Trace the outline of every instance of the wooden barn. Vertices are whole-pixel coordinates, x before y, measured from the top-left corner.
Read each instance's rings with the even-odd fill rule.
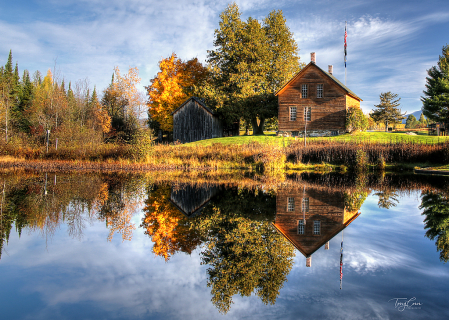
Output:
[[[279,135],[288,136],[304,136],[305,131],[307,136],[329,136],[343,134],[345,131],[346,112],[351,106],[360,108],[360,103],[361,99],[333,76],[333,67],[329,66],[328,72],[326,72],[316,65],[315,53],[311,53],[311,62],[299,72],[281,88],[275,94],[278,98],[278,107]]]
[[[200,100],[196,97],[191,97],[186,101],[172,113],[173,117],[173,140],[185,143],[214,138],[223,136],[223,127],[219,117]]]
[[[345,228],[361,214],[357,210],[349,211],[345,208],[345,201],[343,193],[324,188],[305,187],[303,188],[282,188],[278,190],[276,201],[276,214],[274,226],[292,245],[306,257],[306,266],[310,267],[312,254],[323,246],[327,249],[329,248],[329,241]]]

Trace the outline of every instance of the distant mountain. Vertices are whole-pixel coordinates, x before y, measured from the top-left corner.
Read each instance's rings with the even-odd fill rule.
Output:
[[[407,113],[406,116],[405,114],[406,118],[402,120],[402,124],[405,124],[406,122],[407,117],[411,114],[415,116],[418,121],[421,115],[422,111],[423,110],[419,110],[411,113]]]

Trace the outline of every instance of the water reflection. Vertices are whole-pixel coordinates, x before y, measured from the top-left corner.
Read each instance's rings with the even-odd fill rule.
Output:
[[[205,184],[156,180],[150,175],[130,175],[104,174],[82,175],[29,173],[21,175],[4,175],[0,177],[1,202],[0,207],[0,258],[14,227],[19,235],[25,230],[37,231],[50,238],[60,224],[66,224],[68,234],[75,239],[82,239],[84,231],[95,221],[101,221],[108,230],[109,241],[117,233],[125,240],[131,240],[133,233],[138,232],[133,215],[142,212],[140,227],[153,246],[146,252],[168,263],[176,255],[198,253],[210,292],[212,304],[222,313],[228,312],[237,296],[248,297],[254,293],[265,305],[274,304],[279,297],[293,266],[298,250],[306,259],[306,267],[312,267],[312,256],[318,257],[317,250],[324,247],[326,255],[331,253],[329,242],[345,229],[350,230],[363,214],[361,208],[370,192],[378,197],[377,205],[381,208],[393,210],[399,203],[402,194],[414,190],[422,190],[420,208],[425,218],[426,237],[435,242],[441,260],[445,262],[449,259],[449,213],[447,185],[444,179],[431,181],[420,177],[411,179],[406,177],[362,175],[357,176],[305,174],[291,176],[274,186],[261,183],[242,185],[237,183],[224,186],[217,182]],[[338,257],[332,256],[333,262],[338,264]]]
[[[360,215],[358,208],[354,208],[353,204],[349,205],[345,205],[345,193],[339,190],[334,190],[331,188],[320,189],[316,187],[307,187],[303,186],[303,188],[283,188],[278,191],[277,198],[277,210],[274,225],[279,232],[292,243],[294,247],[306,257],[306,266],[311,268],[312,260],[312,254],[324,245],[326,249],[329,249],[329,241],[338,234]]]
[[[426,236],[431,240],[436,240],[435,244],[440,254],[440,260],[446,262],[449,260],[449,209],[448,194],[446,193],[430,191],[429,190],[424,192],[421,198],[422,200],[420,209],[424,209],[422,213],[425,217],[424,222],[425,222]]]
[[[124,240],[130,240],[135,227],[130,221],[133,214],[138,208],[141,201],[142,191],[142,181],[138,176],[126,175],[84,175],[76,174],[72,175],[40,174],[32,173],[30,174],[1,176],[1,180],[0,229],[1,234],[0,245],[0,259],[4,243],[8,241],[12,226],[15,225],[16,230],[20,235],[24,229],[40,232],[47,237],[51,237],[61,223],[66,223],[69,236],[80,239],[83,237],[83,231],[88,224],[98,220],[106,222],[106,226],[109,230],[108,240],[112,240],[114,233],[119,233]]]

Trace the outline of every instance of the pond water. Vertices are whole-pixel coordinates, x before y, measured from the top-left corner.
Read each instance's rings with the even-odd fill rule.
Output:
[[[147,175],[113,174],[67,174],[44,172],[17,172],[0,174],[1,208],[0,305],[1,319],[338,319],[449,319],[447,303],[449,276],[449,233],[449,178],[426,176],[380,175],[299,174],[285,177],[259,178],[246,175],[236,179],[203,176],[190,178]]]

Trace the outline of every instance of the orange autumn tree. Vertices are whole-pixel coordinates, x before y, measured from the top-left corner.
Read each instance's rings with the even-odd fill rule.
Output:
[[[172,255],[179,251],[185,252],[190,254],[201,242],[200,236],[197,231],[190,228],[190,224],[187,218],[169,201],[171,190],[169,186],[164,186],[151,191],[150,189],[148,198],[145,202],[144,212],[145,212],[141,227],[145,228],[145,234],[149,235],[154,243],[152,251],[158,256],[164,257],[165,261],[168,261]]]
[[[146,87],[148,98],[147,104],[148,108],[148,113],[151,118],[159,123],[161,129],[165,131],[173,131],[173,120],[171,113],[177,108],[188,98],[193,95],[194,90],[194,86],[199,84],[208,77],[209,73],[208,69],[201,64],[197,58],[192,59],[187,61],[183,61],[177,57],[174,52],[170,57],[163,59],[159,62],[159,66],[160,70],[155,78],[149,81],[152,83]]]

